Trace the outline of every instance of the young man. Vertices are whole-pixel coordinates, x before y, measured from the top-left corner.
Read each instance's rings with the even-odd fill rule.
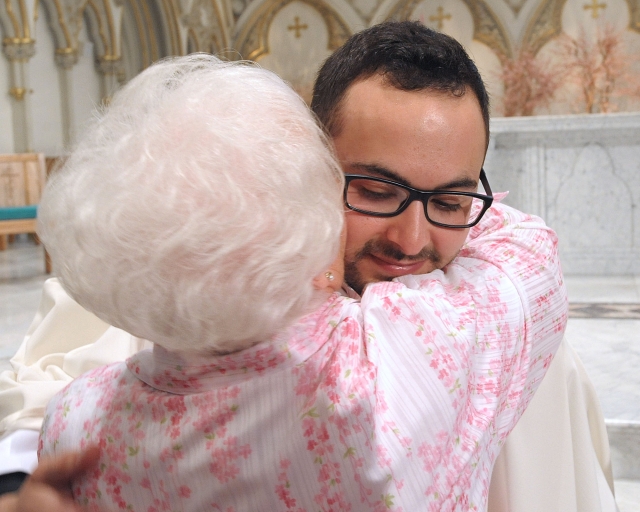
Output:
[[[474,64],[454,40],[414,23],[391,23],[374,27],[355,36],[329,59],[320,72],[312,107],[333,138],[337,153],[349,181],[345,196],[349,210],[347,214],[346,281],[359,294],[367,283],[410,274],[422,274],[443,268],[457,256],[468,235],[468,228],[442,226],[442,211],[452,207],[445,192],[475,193],[482,178],[482,166],[488,142],[488,100],[485,88]],[[19,371],[3,375],[2,395],[7,398],[0,432],[39,427],[43,408],[49,397],[75,376],[97,364],[121,359],[141,348],[136,340],[94,319],[66,296],[54,280],[45,285],[44,321],[35,322],[16,359]],[[377,199],[375,207],[362,202],[363,194],[388,198],[383,208]],[[68,332],[74,319],[78,328]],[[59,352],[53,359],[42,355]],[[113,350],[116,339],[120,352]],[[55,325],[59,318],[66,326]],[[46,395],[39,389],[46,386]]]
[[[312,107],[332,137],[344,172],[381,178],[424,191],[476,191],[489,139],[489,97],[476,67],[458,43],[415,22],[380,24],[357,34],[331,56],[318,74]],[[569,345],[564,342],[531,405],[507,441],[495,469],[488,507],[491,512],[595,512],[616,510],[608,442],[604,422],[594,390],[577,356]],[[404,210],[382,216],[347,211],[348,234],[345,261],[346,281],[359,294],[367,283],[405,275],[426,273],[446,266],[455,257],[465,241],[468,230],[444,228],[429,221],[429,206],[435,207],[433,196],[427,203],[411,202]]]

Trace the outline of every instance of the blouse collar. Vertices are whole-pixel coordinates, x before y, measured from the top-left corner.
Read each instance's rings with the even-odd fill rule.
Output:
[[[126,363],[128,368],[136,377],[156,389],[175,394],[190,394],[204,391],[213,387],[230,385],[254,376],[298,365],[306,360],[321,349],[342,317],[344,306],[353,301],[338,294],[332,294],[320,308],[298,321],[292,326],[270,339],[243,350],[229,354],[216,356],[201,354],[171,352],[158,345],[150,349],[139,352],[128,359]]]

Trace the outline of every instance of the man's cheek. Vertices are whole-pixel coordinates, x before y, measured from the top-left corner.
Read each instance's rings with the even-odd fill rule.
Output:
[[[357,262],[353,261],[345,260],[345,274],[344,279],[347,284],[355,291],[361,295],[363,291],[365,285],[372,281],[369,279],[365,278],[362,273]],[[359,262],[362,264],[362,261]]]
[[[384,219],[368,216],[351,211],[345,213],[346,234],[345,249],[345,257],[355,257],[364,247],[368,241],[381,237],[384,232]]]
[[[439,263],[435,263],[431,260],[427,260],[418,270],[413,272],[414,275],[420,275],[427,274],[441,267]]]
[[[366,239],[362,243],[360,239],[354,237],[350,238],[348,235],[345,242],[344,253],[344,258],[345,264],[351,263],[356,264],[360,260],[361,260],[365,252]]]

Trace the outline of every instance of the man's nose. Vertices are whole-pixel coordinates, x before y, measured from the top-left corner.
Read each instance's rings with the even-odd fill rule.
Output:
[[[428,246],[431,240],[430,231],[433,226],[429,222],[426,218],[423,203],[419,201],[413,201],[401,214],[389,219],[391,223],[386,233],[387,239],[395,244],[408,256],[418,254],[424,247]]]

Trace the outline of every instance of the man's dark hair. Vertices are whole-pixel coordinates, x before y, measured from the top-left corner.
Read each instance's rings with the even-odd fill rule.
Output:
[[[325,61],[319,72],[314,88],[311,107],[331,136],[337,136],[341,126],[340,106],[347,90],[353,83],[380,74],[389,85],[405,91],[431,90],[450,93],[458,97],[464,95],[469,88],[473,91],[479,102],[485,126],[487,145],[489,138],[489,97],[477,67],[459,42],[451,37],[433,30],[418,22],[405,21],[401,22],[387,22],[373,26],[354,35]]]

